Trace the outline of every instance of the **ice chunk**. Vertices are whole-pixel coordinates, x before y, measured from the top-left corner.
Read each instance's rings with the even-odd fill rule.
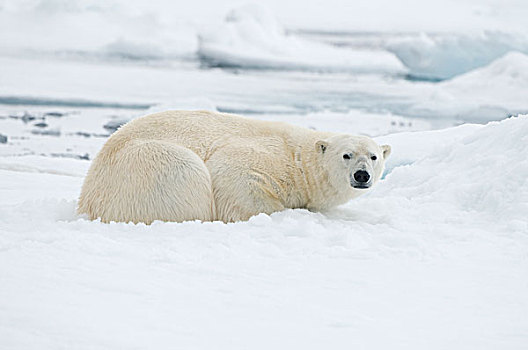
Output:
[[[355,49],[343,48],[312,41],[298,37],[291,33],[287,33],[267,9],[256,5],[247,5],[231,11],[226,17],[224,22],[220,27],[204,32],[200,36],[199,48],[198,52],[203,62],[211,66],[255,68],[290,69],[363,72],[402,73],[406,71],[403,65],[393,54],[383,50]]]
[[[423,91],[421,99],[415,98],[419,95],[413,96],[414,102],[408,106],[402,115],[428,118],[436,120],[451,120],[461,122],[474,122],[483,123],[495,120],[500,120],[516,114],[524,114],[528,112],[527,94],[528,88],[528,55],[518,52],[510,52],[492,62],[488,65],[439,83],[423,83],[419,85]]]
[[[388,50],[394,53],[405,65],[409,70],[410,75],[415,77],[433,79],[444,79],[453,77],[471,70],[488,64],[492,61],[510,51],[514,50],[528,53],[528,41],[526,37],[518,35],[495,32],[485,32],[478,35],[452,34],[423,34],[419,36],[406,36],[394,39],[388,42],[387,46]]]

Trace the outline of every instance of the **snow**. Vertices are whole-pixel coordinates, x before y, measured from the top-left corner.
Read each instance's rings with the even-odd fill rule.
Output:
[[[428,96],[412,107],[414,114],[423,114],[432,112],[443,117],[453,116],[467,121],[482,122],[500,119],[499,115],[505,116],[526,112],[526,98],[528,90],[528,55],[517,52],[509,52],[488,65],[434,85]]]
[[[320,4],[316,2],[303,3],[272,0],[262,4],[241,5],[235,0],[214,1],[201,0],[188,4],[177,4],[166,0],[121,2],[117,1],[98,1],[94,2],[44,0],[40,1],[5,1],[0,11],[0,50],[6,53],[33,55],[51,55],[132,60],[156,60],[191,59],[199,54],[209,64],[257,68],[330,70],[362,72],[409,73],[416,78],[445,79],[489,63],[500,56],[512,50],[528,53],[528,34],[524,21],[528,12],[517,0],[499,1],[421,1],[411,0],[396,3],[385,0],[361,0],[350,4],[337,0]],[[369,40],[360,47],[336,46],[308,40],[297,34],[299,30],[331,34],[349,34],[355,37],[375,33],[392,36],[375,45]],[[303,15],[299,17],[298,10],[302,5]]]
[[[404,124],[410,121],[416,125],[433,124],[437,127],[444,127],[465,121],[482,122],[502,119],[511,115],[528,112],[528,101],[526,97],[527,82],[524,78],[526,55],[518,53],[499,58],[489,71],[487,66],[474,72],[486,72],[482,77],[472,78],[473,74],[459,76],[452,80],[440,83],[418,82],[375,75],[339,74],[324,74],[308,72],[275,72],[247,71],[242,74],[234,74],[225,70],[204,70],[191,63],[176,63],[172,65],[139,65],[102,62],[98,64],[74,61],[55,61],[50,58],[38,60],[0,57],[0,99],[16,97],[30,102],[40,98],[42,104],[50,100],[56,104],[79,106],[84,104],[146,108],[150,106],[155,109],[213,109],[244,114],[272,114],[306,121],[305,126],[311,126],[303,116],[307,114],[328,115],[364,114],[385,115],[408,118]],[[508,75],[494,69],[495,64],[510,67],[512,74]],[[133,116],[142,114],[141,108]]]
[[[40,50],[72,50],[91,51],[101,49],[104,45],[121,39],[148,47],[153,45],[162,50],[170,45],[172,54],[180,53],[185,55],[196,49],[196,37],[190,34],[200,32],[203,26],[219,24],[227,13],[241,4],[239,0],[196,0],[192,2],[177,2],[166,0],[131,0],[126,2],[113,0],[95,0],[88,3],[81,0],[3,0],[0,4],[0,42],[2,46],[14,49],[21,47]],[[353,3],[341,0],[316,1],[282,0],[269,0],[264,3],[288,29],[309,29],[334,32],[372,32],[479,33],[486,31],[509,33],[527,33],[525,19],[528,14],[523,0],[448,0],[440,2],[433,0],[404,0],[397,2],[386,0],[358,0]]]
[[[469,135],[446,147],[430,154],[410,166],[394,170],[389,177],[396,183],[388,191],[418,202],[420,197],[427,193],[422,204],[425,207],[430,201],[441,207],[447,203],[460,213],[473,212],[484,216],[478,221],[489,220],[489,225],[509,225],[511,221],[519,220],[524,221],[528,210],[528,183],[524,175],[528,170],[528,160],[517,156],[528,151],[528,118],[524,116],[493,123]],[[413,181],[412,190],[403,186],[411,177],[418,180]],[[455,213],[448,213],[450,218],[454,217]],[[431,174],[442,174],[442,176],[431,176]],[[438,209],[438,214],[446,211]],[[415,209],[414,213],[420,215]],[[450,170],[443,173],[444,169]]]
[[[373,192],[328,213],[311,213],[304,210],[289,210],[268,216],[262,214],[245,222],[232,224],[188,222],[181,224],[156,222],[152,225],[90,222],[73,214],[87,161],[41,157],[1,157],[0,216],[1,237],[0,248],[0,268],[0,338],[5,348],[53,348],[66,345],[78,348],[186,347],[207,348],[333,347],[404,348],[495,348],[522,349],[528,340],[526,317],[528,285],[525,280],[528,237],[528,183],[525,176],[528,170],[527,150],[528,115],[486,125],[469,125],[437,131],[391,134],[377,141],[391,141],[396,162],[389,165],[390,173]],[[415,150],[403,165],[397,164],[411,148]],[[69,171],[67,175],[48,171],[59,166]]]
[[[493,109],[506,108],[510,110],[519,110],[525,108],[524,104],[520,103],[526,96],[528,89],[528,55],[517,52],[509,52],[488,65],[469,72],[442,83],[440,85],[455,96],[461,96],[467,91],[471,91],[472,99],[471,97],[472,104],[482,106],[486,103],[488,108]],[[482,116],[483,111],[479,112]]]
[[[423,33],[418,36],[407,36],[391,39],[386,44],[387,49],[395,54],[405,65],[413,76],[434,79],[446,79],[488,64],[503,55],[510,51],[517,51],[528,53],[528,41],[526,36],[488,31],[476,34],[429,34]]]
[[[88,3],[81,1],[44,0],[42,1],[6,1],[5,11],[0,11],[0,50],[17,54],[24,53],[28,55],[42,54],[96,56],[106,55],[127,58],[138,58],[185,57],[193,54],[197,50],[196,29],[191,25],[177,21],[165,21],[157,14],[149,11],[141,12],[134,7],[118,1],[95,1]]]
[[[201,34],[198,54],[211,65],[217,66],[256,68],[338,70],[366,72],[399,73],[404,73],[405,69],[399,60],[393,55],[385,51],[363,50],[352,50],[311,42],[287,34],[271,13],[265,8],[255,5],[251,5],[233,9],[226,17],[223,25]]]

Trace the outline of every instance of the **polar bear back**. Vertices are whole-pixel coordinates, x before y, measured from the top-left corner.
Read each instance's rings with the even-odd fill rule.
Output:
[[[169,140],[192,150],[205,161],[208,155],[224,145],[239,142],[245,139],[253,139],[258,138],[265,142],[273,140],[297,145],[307,138],[312,139],[331,134],[329,133],[318,133],[312,130],[296,127],[286,123],[256,120],[229,114],[204,111],[166,111],[138,118],[127,124],[112,136],[114,142],[118,143],[132,139]]]

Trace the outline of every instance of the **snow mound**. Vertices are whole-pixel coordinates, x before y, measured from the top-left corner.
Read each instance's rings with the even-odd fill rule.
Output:
[[[512,115],[528,113],[527,95],[528,87],[528,55],[518,52],[509,52],[488,65],[436,84],[429,84],[430,90],[408,110],[411,115],[418,116],[427,116],[455,120],[462,122],[474,122],[483,123],[506,118]]]
[[[444,86],[474,87],[481,86],[495,86],[499,83],[503,89],[509,85],[516,89],[528,87],[528,55],[518,52],[509,52],[486,66],[464,74],[444,83]]]
[[[504,117],[509,114],[518,114],[528,112],[526,101],[528,89],[528,55],[518,52],[510,52],[499,58],[488,65],[474,70],[439,84],[439,89],[450,94],[452,98],[445,102],[457,117],[462,120],[484,121],[497,119],[500,114]]]
[[[201,34],[198,52],[202,60],[209,65],[213,66],[255,68],[290,69],[367,72],[398,73],[404,73],[405,69],[399,60],[391,53],[380,50],[356,50],[346,49],[310,41],[288,34],[267,8],[255,5],[247,5],[235,9],[228,13],[222,26]]]
[[[528,183],[526,176],[528,168],[528,117],[525,115],[491,123],[434,151],[408,166],[397,167],[388,176],[384,184],[375,193],[376,197],[411,200],[414,214],[429,220],[436,215],[435,221],[440,222],[447,219],[462,220],[466,216],[474,215],[478,219],[491,225],[520,226],[528,230],[526,218],[528,211]],[[393,148],[398,149],[397,141]]]
[[[473,119],[481,120],[488,115],[492,118],[496,118],[497,112],[502,110],[502,114],[510,113],[515,114],[527,112],[528,74],[528,55],[517,52],[510,52],[494,61],[489,65],[456,77],[449,81],[439,84],[439,88],[457,97],[450,102],[451,108],[458,108],[460,113],[465,113],[464,120]]]
[[[495,32],[485,32],[478,35],[456,34],[423,34],[419,36],[408,36],[391,40],[387,45],[387,49],[395,54],[404,64],[408,68],[411,75],[416,77],[434,79],[447,79],[488,64],[492,61],[510,51],[520,51],[528,54],[528,40],[525,36]]]

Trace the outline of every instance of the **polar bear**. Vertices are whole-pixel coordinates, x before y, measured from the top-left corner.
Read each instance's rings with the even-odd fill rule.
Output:
[[[88,215],[91,220],[99,218],[104,222],[128,222],[149,224],[155,220],[180,222],[190,220],[234,222],[246,220],[260,213],[268,214],[288,208],[304,208],[314,211],[321,211],[344,203],[364,193],[377,183],[383,173],[385,161],[391,152],[390,145],[379,146],[369,137],[316,131],[284,123],[255,120],[231,114],[202,111],[167,111],[138,118],[126,124],[111,136],[93,161],[85,179],[79,200],[78,213]]]

